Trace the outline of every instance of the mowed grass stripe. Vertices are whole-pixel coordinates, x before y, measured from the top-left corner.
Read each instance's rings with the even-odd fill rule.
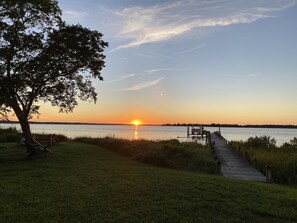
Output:
[[[53,152],[45,159],[30,161],[18,161],[11,158],[13,154],[22,154],[22,148],[13,144],[0,149],[0,222],[7,222],[199,222],[297,222],[297,189],[293,187],[247,182],[225,179],[219,176],[199,174],[194,172],[169,169],[156,167],[140,163],[120,156],[98,146],[75,143],[61,143],[53,148]]]

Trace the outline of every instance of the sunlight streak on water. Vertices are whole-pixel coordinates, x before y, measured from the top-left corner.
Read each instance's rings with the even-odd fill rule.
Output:
[[[134,138],[132,139],[137,140],[139,139],[138,136],[138,127],[137,124],[134,128]]]

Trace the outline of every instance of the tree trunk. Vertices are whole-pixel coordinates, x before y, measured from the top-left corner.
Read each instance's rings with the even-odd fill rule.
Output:
[[[10,105],[13,109],[20,123],[23,134],[25,141],[26,148],[27,150],[28,156],[32,156],[36,154],[37,152],[33,145],[33,141],[29,123],[28,118],[29,113],[27,112],[26,112],[20,108],[16,99],[10,101]]]
[[[25,144],[27,149],[28,156],[32,156],[36,154],[36,150],[32,145],[33,143],[32,136],[29,123],[27,119],[19,119],[23,134],[25,140]]]

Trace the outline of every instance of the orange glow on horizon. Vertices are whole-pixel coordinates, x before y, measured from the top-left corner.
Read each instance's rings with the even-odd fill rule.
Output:
[[[153,125],[182,123],[189,124],[193,123],[202,124],[209,124],[213,123],[222,124],[257,125],[297,125],[296,110],[288,111],[277,110],[277,108],[264,108],[252,110],[252,111],[246,108],[238,108],[234,112],[231,107],[220,110],[212,108],[209,110],[208,108],[194,109],[174,109],[170,112],[165,109],[160,109],[156,111],[151,108],[135,108],[131,111],[128,109],[109,109],[106,111],[99,106],[80,106],[72,113],[59,113],[57,108],[47,104],[42,106],[40,111],[41,115],[38,119],[35,115],[30,121],[41,122],[60,122],[69,123],[73,122],[84,123],[111,124],[129,124],[136,127],[143,125]],[[8,118],[12,121],[18,121],[17,117],[11,113]],[[269,110],[269,115],[267,112]]]
[[[131,124],[137,127],[139,125],[144,124],[140,121],[138,120],[134,120],[129,124]]]

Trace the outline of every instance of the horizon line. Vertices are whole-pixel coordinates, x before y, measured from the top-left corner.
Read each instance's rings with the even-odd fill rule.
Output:
[[[241,124],[215,123],[201,124],[203,123],[164,123],[160,124],[150,123],[143,123],[139,125],[142,126],[197,126],[218,127],[297,127],[297,125],[295,124]],[[40,121],[29,121],[30,124],[52,124],[79,125],[129,125],[133,126],[135,124],[127,123],[105,123],[85,122],[66,122],[50,121],[46,122]],[[19,121],[12,121],[0,120],[0,124],[19,123]]]

